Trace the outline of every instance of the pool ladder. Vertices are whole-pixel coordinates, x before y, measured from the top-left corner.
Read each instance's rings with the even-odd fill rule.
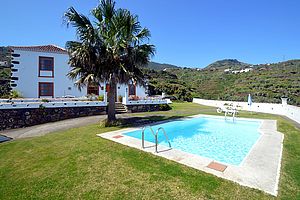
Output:
[[[168,143],[170,148],[171,148],[171,144],[164,128],[162,127],[158,128],[155,134],[151,126],[146,126],[142,128],[142,147],[144,150],[145,146],[145,131],[148,127],[149,128],[152,134],[155,138],[155,152],[158,153],[158,135],[160,130],[164,132],[163,133]]]
[[[236,115],[236,111],[235,110],[232,114],[232,119],[234,123],[235,121],[236,116],[234,115]],[[227,120],[227,116],[228,112],[226,110],[225,112],[225,120]]]

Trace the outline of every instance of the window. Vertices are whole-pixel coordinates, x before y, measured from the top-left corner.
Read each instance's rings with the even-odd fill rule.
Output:
[[[90,94],[99,95],[99,89],[98,85],[90,84],[89,83],[87,90],[87,94]]]
[[[39,82],[39,97],[44,96],[49,96],[54,97],[54,84],[49,82]]]
[[[129,96],[134,95],[135,97],[136,93],[136,88],[135,84],[129,84],[128,87],[129,91],[127,92],[129,92]]]
[[[54,58],[52,57],[39,57],[39,77],[54,77]]]

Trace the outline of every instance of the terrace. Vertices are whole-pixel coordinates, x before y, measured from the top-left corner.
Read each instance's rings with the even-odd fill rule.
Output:
[[[93,98],[82,97],[84,98],[42,98],[44,99],[38,98],[31,98],[9,99],[0,99],[0,109],[4,109],[25,108],[38,108],[42,106],[47,108],[70,107],[93,106],[107,106],[106,98],[105,96],[103,101],[96,100],[98,99],[97,98],[91,99]],[[146,97],[142,98],[136,97],[132,97],[130,98],[126,96],[127,97],[123,97],[122,104],[125,105],[134,105],[157,104],[164,104],[173,103],[168,99],[164,99],[159,96],[151,97]]]

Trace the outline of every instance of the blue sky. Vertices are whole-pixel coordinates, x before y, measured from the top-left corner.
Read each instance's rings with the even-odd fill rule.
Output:
[[[116,6],[128,9],[139,16],[142,25],[147,27],[151,30],[152,36],[151,43],[156,44],[157,52],[153,61],[191,67],[204,67],[214,61],[227,58],[235,58],[244,62],[256,64],[261,63],[276,62],[289,59],[300,58],[300,17],[299,12],[300,0],[184,0],[118,0]],[[98,0],[36,0],[16,1],[0,0],[1,9],[0,30],[0,46],[11,45],[29,45],[54,44],[64,47],[66,41],[76,39],[73,28],[67,28],[62,22],[62,16],[69,6],[73,6],[80,12],[88,15],[90,10],[98,4]]]

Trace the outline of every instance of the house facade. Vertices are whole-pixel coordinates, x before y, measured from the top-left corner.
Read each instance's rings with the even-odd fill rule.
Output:
[[[107,84],[103,83],[97,86],[90,85],[80,90],[74,85],[74,80],[68,79],[67,74],[70,69],[68,62],[69,57],[67,51],[60,47],[53,45],[47,45],[43,46],[10,46],[10,47],[18,57],[14,58],[14,61],[19,61],[19,64],[15,64],[11,76],[16,78],[14,88],[12,89],[19,91],[24,98],[57,98],[69,96],[76,97],[82,97],[90,94],[101,95],[105,95],[109,88]],[[116,96],[134,96],[142,98],[147,96],[147,91],[144,87],[133,84],[119,84],[117,87]]]

